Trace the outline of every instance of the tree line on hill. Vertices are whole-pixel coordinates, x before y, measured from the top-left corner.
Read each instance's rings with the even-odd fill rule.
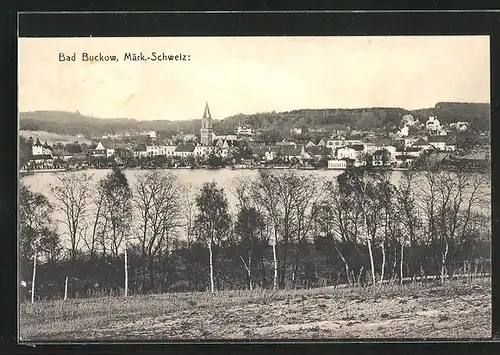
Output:
[[[104,295],[137,294],[166,292],[266,288],[304,288],[343,284],[354,286],[378,285],[384,282],[402,283],[405,278],[421,279],[431,275],[443,281],[457,273],[472,273],[489,270],[490,240],[490,218],[488,208],[487,174],[473,172],[430,169],[424,172],[406,171],[398,185],[392,183],[388,173],[349,169],[333,180],[322,181],[312,175],[302,175],[295,172],[261,170],[256,178],[240,178],[229,189],[212,182],[206,183],[193,195],[169,172],[155,170],[139,173],[135,182],[131,185],[121,170],[114,169],[98,183],[96,191],[92,190],[92,176],[84,172],[58,174],[58,184],[51,186],[49,199],[21,184],[20,197],[20,242],[21,278],[31,283],[33,300]],[[57,210],[67,243],[63,244],[51,216]],[[237,197],[236,211],[230,212],[227,193]]]
[[[429,116],[437,116],[442,124],[460,121],[470,121],[473,131],[484,131],[490,129],[490,105],[478,103],[460,103],[442,102],[436,104],[434,108],[411,110],[400,108],[321,109],[305,109],[279,113],[273,112],[234,115],[220,120],[214,120],[214,129],[221,133],[232,133],[237,126],[248,125],[263,131],[277,131],[281,134],[289,132],[292,127],[310,128],[330,130],[340,127],[361,130],[380,132],[395,132],[400,125],[402,116],[406,114],[411,114],[421,122],[425,123]],[[100,119],[75,113],[56,111],[20,112],[20,130],[39,130],[63,134],[75,135],[82,132],[88,137],[109,133],[122,132],[163,131],[168,137],[179,131],[186,133],[198,133],[201,126],[201,118],[187,121],[171,121],[165,120],[143,121],[122,118],[112,119]]]

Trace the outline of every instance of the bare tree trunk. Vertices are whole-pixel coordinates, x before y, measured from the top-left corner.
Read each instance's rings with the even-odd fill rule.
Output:
[[[370,238],[368,238],[368,246],[370,259],[370,263],[372,276],[372,285],[375,286],[376,282],[375,276],[374,263],[372,249]]]
[[[334,245],[335,248],[340,257],[344,263],[346,270],[346,278],[349,285],[351,285],[351,281],[350,274],[349,266],[346,260],[343,255],[340,251],[336,245]],[[353,285],[355,282],[355,280],[353,280]]]
[[[400,265],[400,283],[402,286],[403,282],[403,269],[404,251],[404,243],[401,243],[401,248]]]
[[[124,296],[127,297],[128,293],[128,261],[127,252],[127,248],[125,248],[124,253],[124,265],[125,278],[124,287]]]
[[[385,247],[385,243],[383,242],[381,243],[382,253],[382,258],[381,271],[380,284],[382,284],[384,279],[384,275],[386,259]]]
[[[448,241],[446,241],[445,245],[445,249],[443,254],[442,255],[441,275],[441,282],[444,282],[444,280],[446,272],[446,262],[449,248]]]
[[[210,239],[209,246],[209,250],[210,256],[209,260],[210,268],[210,280],[211,292],[213,295],[214,291],[214,280],[213,261],[213,257],[212,246],[212,242]]]
[[[150,255],[152,256],[149,256],[149,292],[151,293],[155,293],[154,284],[154,267],[155,259],[154,261],[155,256],[154,255]]]
[[[251,253],[249,256],[248,262],[248,266],[247,264],[244,260],[242,256],[240,254],[240,259],[241,259],[244,265],[247,272],[247,279],[249,290],[252,290],[251,273]]]
[[[253,287],[252,286],[251,269],[251,254],[249,255],[248,264],[248,271],[249,287],[250,291],[251,291]]]
[[[36,275],[37,253],[35,250],[33,258],[33,272],[32,279],[31,298],[31,303],[34,303],[35,295],[35,287]]]
[[[277,290],[278,277],[278,261],[276,251],[276,246],[277,242],[276,231],[273,245],[273,252],[274,270],[274,274],[273,289],[276,290]]]
[[[67,299],[68,283],[68,276],[66,276],[65,281],[64,296],[64,301],[68,300]]]

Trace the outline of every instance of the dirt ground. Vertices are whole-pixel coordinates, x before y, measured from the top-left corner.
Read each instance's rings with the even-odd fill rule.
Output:
[[[21,339],[26,340],[156,340],[245,339],[249,340],[280,339],[417,338],[489,338],[491,334],[491,287],[489,282],[478,281],[467,283],[451,283],[447,285],[407,286],[354,289],[336,289],[328,288],[298,291],[233,292],[210,295],[200,293],[174,296],[161,295],[138,300],[114,301],[122,303],[120,309],[107,306],[96,307],[96,312],[108,307],[107,314],[96,315],[86,309],[84,302],[93,302],[89,299],[75,304],[72,309],[64,308],[64,319],[57,318],[58,306],[39,305],[38,312],[34,305],[29,305],[21,315]],[[45,327],[39,321],[45,318]]]

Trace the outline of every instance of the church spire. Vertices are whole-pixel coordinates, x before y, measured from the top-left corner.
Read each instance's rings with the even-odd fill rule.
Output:
[[[210,120],[212,119],[209,108],[208,103],[207,101],[206,103],[205,110],[203,116],[204,119],[208,119]]]
[[[211,146],[213,141],[214,136],[213,129],[213,124],[211,114],[209,109],[208,102],[206,102],[205,108],[202,120],[201,119],[200,141],[201,144],[207,146]]]

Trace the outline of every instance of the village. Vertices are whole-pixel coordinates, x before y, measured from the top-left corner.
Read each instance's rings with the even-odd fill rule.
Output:
[[[154,131],[134,134],[107,134],[100,137],[93,137],[91,145],[76,141],[66,145],[46,141],[42,144],[39,138],[30,136],[24,146],[26,150],[20,162],[21,172],[35,172],[73,170],[92,168],[108,168],[116,166],[124,168],[219,168],[242,169],[273,168],[317,169],[378,168],[398,170],[407,169],[427,159],[447,165],[468,164],[477,167],[487,166],[489,159],[489,132],[471,132],[467,120],[441,125],[437,117],[431,115],[425,123],[421,123],[408,114],[402,117],[401,126],[397,132],[382,135],[368,132],[334,130],[327,136],[316,139],[302,140],[306,133],[303,128],[292,128],[289,137],[277,141],[273,144],[267,144],[261,138],[261,132],[249,126],[238,126],[233,132],[221,134],[215,131],[209,107],[206,103],[201,123],[200,134],[178,132],[175,136],[161,137]],[[76,137],[83,138],[83,134]]]

